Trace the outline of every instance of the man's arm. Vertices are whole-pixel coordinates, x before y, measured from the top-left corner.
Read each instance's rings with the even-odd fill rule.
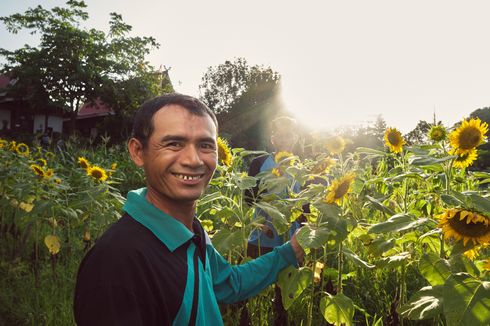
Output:
[[[277,281],[278,273],[291,264],[295,266],[303,260],[304,252],[298,243],[294,235],[292,240],[281,246],[274,248],[273,251],[249,262],[241,265],[232,266],[213,248],[209,257],[213,279],[213,285],[218,302],[227,303],[231,303],[241,301],[256,295],[269,285]]]

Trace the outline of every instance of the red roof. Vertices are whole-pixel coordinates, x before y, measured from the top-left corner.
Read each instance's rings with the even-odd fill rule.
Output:
[[[96,117],[100,117],[114,114],[114,111],[99,99],[98,99],[93,102],[88,103],[84,104],[80,110],[79,111],[77,117],[77,119],[82,119]]]

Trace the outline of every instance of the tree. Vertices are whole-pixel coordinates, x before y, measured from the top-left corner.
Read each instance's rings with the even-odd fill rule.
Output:
[[[259,66],[260,65],[251,66],[241,57],[232,62],[228,61],[215,67],[209,67],[203,78],[200,86],[201,98],[217,115],[221,131],[229,137],[233,145],[253,149],[264,149],[268,143],[268,124],[282,108],[279,98],[280,86],[280,75],[269,67]]]
[[[16,33],[23,29],[30,30],[32,34],[39,33],[41,43],[36,47],[25,46],[14,51],[0,49],[0,54],[6,58],[7,62],[1,70],[18,81],[11,91],[15,94],[31,94],[28,99],[33,106],[46,106],[48,103],[62,108],[70,113],[73,131],[79,107],[84,103],[93,101],[102,94],[117,96],[117,88],[123,83],[133,80],[141,80],[143,86],[151,80],[150,76],[156,71],[144,60],[151,49],[160,46],[153,37],[127,37],[132,27],[123,22],[121,15],[111,12],[109,33],[94,29],[80,28],[80,23],[87,20],[89,16],[85,10],[86,4],[82,1],[68,0],[65,8],[56,7],[48,11],[41,6],[29,9],[24,13],[0,18],[10,33]]]
[[[419,121],[415,128],[407,134],[405,136],[406,139],[409,144],[413,144],[422,143],[426,142],[428,138],[427,136],[429,131],[431,128],[432,124],[428,123],[428,122],[423,120],[419,120]]]
[[[487,169],[490,165],[490,143],[486,142],[478,147],[478,158],[471,168],[474,169],[478,169],[482,170]],[[490,107],[483,107],[471,112],[469,118],[478,118],[482,121],[490,125]],[[455,127],[460,125],[460,121],[456,126]]]

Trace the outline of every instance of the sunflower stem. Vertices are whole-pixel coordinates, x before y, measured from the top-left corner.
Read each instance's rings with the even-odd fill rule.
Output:
[[[338,294],[342,293],[342,278],[343,260],[343,254],[342,250],[343,246],[343,242],[342,241],[339,243],[338,260],[338,275],[337,294]]]

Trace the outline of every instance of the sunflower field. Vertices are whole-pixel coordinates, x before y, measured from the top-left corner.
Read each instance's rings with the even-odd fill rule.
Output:
[[[467,170],[478,156],[478,146],[486,141],[487,124],[477,119],[468,119],[449,132],[442,126],[433,126],[429,133],[430,143],[408,145],[397,128],[387,128],[384,137],[385,148],[361,148],[349,153],[345,152],[346,140],[338,136],[316,139],[312,157],[299,157],[287,152],[275,153],[277,168],[252,177],[245,172],[250,159],[264,153],[237,148],[231,149],[225,139],[218,139],[220,165],[206,192],[198,202],[198,216],[218,251],[233,264],[246,262],[247,241],[252,230],[263,227],[265,220],[253,218],[255,209],[259,208],[267,213],[277,231],[286,237],[290,224],[302,216],[305,221],[296,237],[306,252],[305,261],[298,269],[290,267],[282,272],[276,285],[280,290],[289,325],[490,325],[490,261],[489,257],[490,227],[489,172]],[[108,147],[107,141],[85,150],[72,138],[64,150],[52,152],[10,140],[0,140],[0,283],[0,324],[13,325],[41,324],[58,325],[73,325],[72,302],[76,270],[84,254],[109,225],[120,216],[126,191],[144,186],[143,171],[134,168],[123,145]],[[225,325],[235,325],[245,318],[252,325],[272,325],[274,289],[270,288],[245,303],[221,307]],[[260,193],[251,206],[243,193],[258,184]],[[301,186],[301,192],[292,191],[294,182]]]

